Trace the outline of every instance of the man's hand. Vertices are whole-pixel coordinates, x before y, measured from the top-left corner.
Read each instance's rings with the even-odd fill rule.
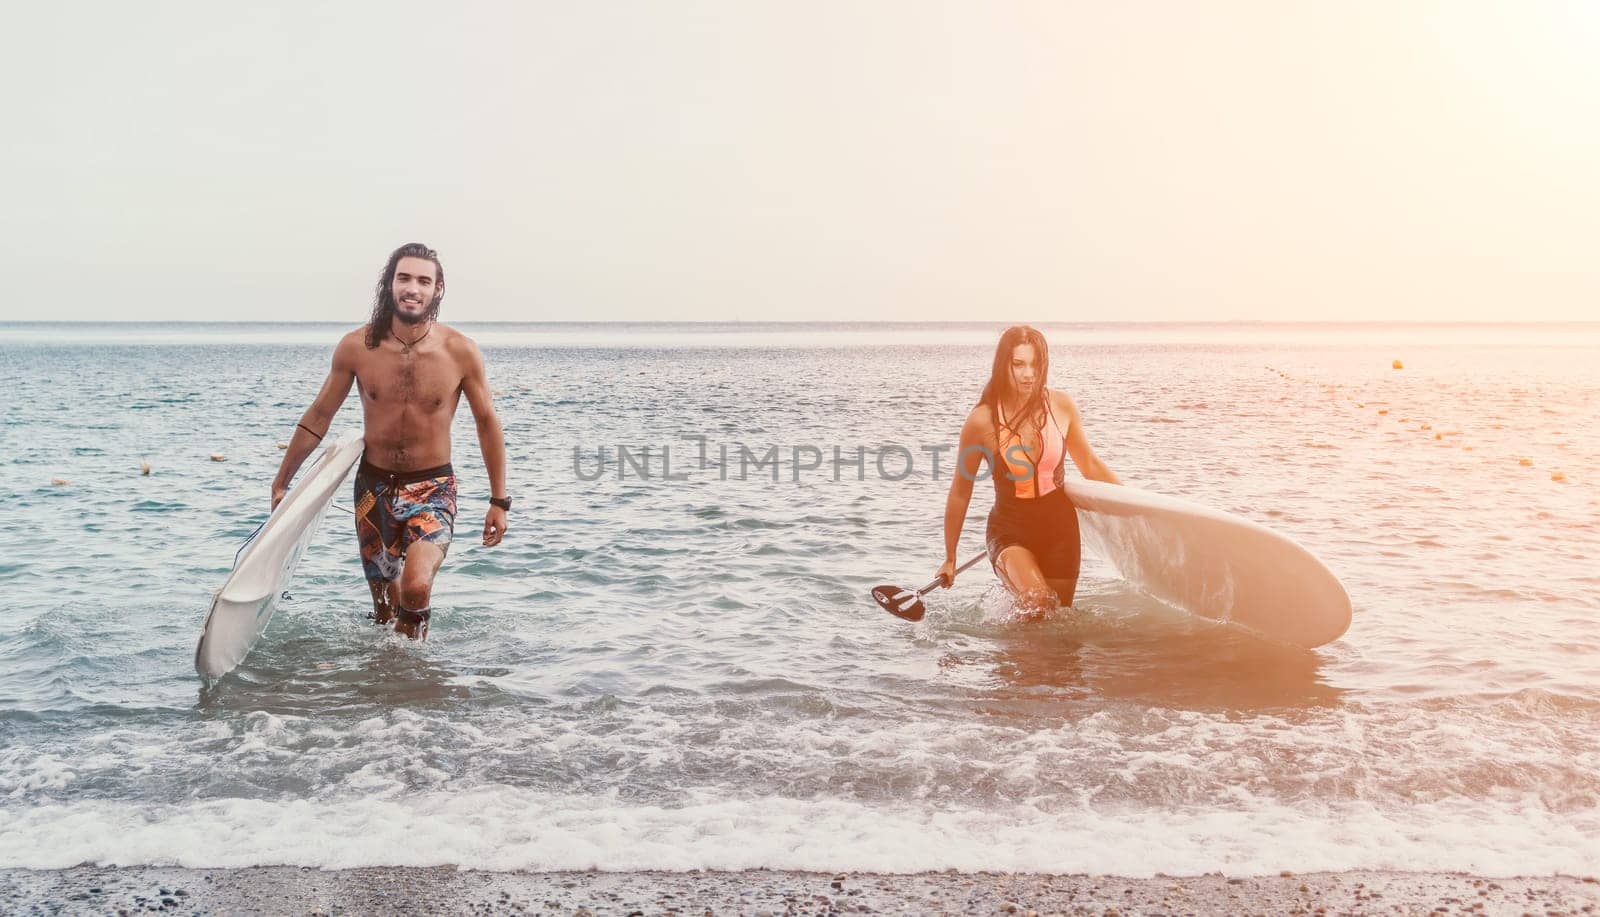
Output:
[[[936,574],[936,579],[942,581],[945,587],[949,588],[953,586],[955,581],[957,564],[954,559],[948,559],[941,565]]]
[[[274,512],[277,507],[287,493],[288,487],[274,482],[271,488],[271,508]]]
[[[506,511],[500,507],[491,505],[486,514],[483,535],[483,545],[490,547],[497,545],[501,542],[507,529],[507,518]]]

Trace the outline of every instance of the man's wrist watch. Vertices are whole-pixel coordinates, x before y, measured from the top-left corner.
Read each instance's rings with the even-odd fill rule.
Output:
[[[503,510],[509,512],[512,506],[512,498],[509,496],[497,498],[492,497],[488,500],[490,504]]]

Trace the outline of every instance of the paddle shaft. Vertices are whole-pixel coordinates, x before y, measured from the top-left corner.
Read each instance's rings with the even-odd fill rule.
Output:
[[[976,555],[958,567],[955,572],[958,575],[975,565],[986,556],[986,552]],[[945,585],[941,578],[937,578],[916,592],[919,598],[927,593],[932,591]]]

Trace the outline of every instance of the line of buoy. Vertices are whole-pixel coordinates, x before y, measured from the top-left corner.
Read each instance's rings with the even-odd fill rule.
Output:
[[[1343,388],[1340,384],[1323,382],[1316,380],[1298,378],[1287,372],[1270,365],[1264,367],[1286,381],[1307,383],[1316,385],[1328,392],[1335,392]],[[1419,420],[1414,432],[1432,432],[1434,442],[1441,442],[1447,437],[1457,437],[1462,435],[1462,430],[1438,431],[1434,429],[1433,425]],[[1359,401],[1354,397],[1346,395],[1344,400],[1363,410],[1369,406],[1369,402]],[[1568,480],[1564,472],[1557,470],[1552,472],[1550,477],[1553,482],[1564,482]],[[1376,406],[1383,401],[1372,405],[1380,417],[1391,414],[1391,408]],[[1519,457],[1518,464],[1523,467],[1531,467],[1535,464],[1531,458]],[[1403,360],[1395,359],[1392,363],[1393,369],[1399,370],[1404,368]],[[1469,452],[1476,451],[1476,446],[1469,444],[1462,444],[1459,449]],[[1408,416],[1397,417],[1396,422],[1406,425],[1412,421]],[[1491,424],[1490,429],[1504,429],[1504,424]]]
[[[152,472],[152,467],[148,460],[140,460],[139,471],[141,476],[150,476]],[[70,486],[71,480],[60,477],[52,477],[50,482],[52,486]],[[211,453],[208,458],[214,462],[224,462],[228,459],[224,453]],[[287,448],[287,443],[278,442],[277,445],[278,449],[283,450]]]

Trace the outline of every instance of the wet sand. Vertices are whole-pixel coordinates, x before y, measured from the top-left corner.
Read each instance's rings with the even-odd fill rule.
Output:
[[[381,914],[385,913],[619,915],[689,914],[808,915],[863,913],[936,914],[1329,914],[1600,914],[1600,883],[1593,877],[1482,878],[1463,874],[1358,872],[1232,878],[1221,875],[1127,879],[1118,877],[941,873],[906,875],[801,873],[757,870],[738,872],[593,872],[515,873],[460,871],[450,867],[325,870],[294,867],[257,867],[236,869],[108,868],[82,866],[61,870],[0,870],[0,914]]]

